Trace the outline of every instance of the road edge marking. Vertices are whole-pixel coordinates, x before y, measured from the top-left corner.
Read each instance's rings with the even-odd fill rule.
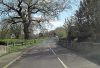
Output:
[[[22,55],[23,55],[25,51],[23,50],[19,55],[19,56],[14,59],[10,62],[4,65],[2,68],[7,68],[19,59],[20,59]],[[35,47],[37,46],[33,46],[31,47]],[[26,50],[28,50],[27,48]]]
[[[21,58],[21,56],[19,56],[13,60],[4,66],[3,68],[7,68],[17,60]]]

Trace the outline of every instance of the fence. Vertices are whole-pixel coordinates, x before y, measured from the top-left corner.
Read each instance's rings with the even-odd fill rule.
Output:
[[[100,43],[90,42],[66,42],[66,40],[61,40],[57,43],[60,45],[66,48],[76,51],[84,53],[91,53],[91,52],[95,53],[99,53],[100,55]]]

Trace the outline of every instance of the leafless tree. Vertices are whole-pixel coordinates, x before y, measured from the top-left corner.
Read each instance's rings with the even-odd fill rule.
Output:
[[[68,4],[68,0],[0,0],[0,7],[1,5],[0,10],[0,15],[5,18],[9,18],[9,21],[14,24],[19,23],[19,22],[22,23],[24,28],[23,29],[24,34],[25,38],[24,36],[25,39],[29,39],[29,35],[30,31],[29,33],[29,28],[32,22],[34,26],[36,23],[40,24],[40,23],[48,20],[49,19],[54,18],[60,13],[58,12],[62,12],[66,7],[67,9]],[[35,16],[40,14],[42,17],[42,19],[36,19],[36,18]],[[6,13],[6,17],[4,16]]]

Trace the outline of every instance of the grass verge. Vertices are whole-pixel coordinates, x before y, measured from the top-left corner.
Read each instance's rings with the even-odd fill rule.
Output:
[[[13,39],[14,40],[10,39],[2,39],[4,40],[0,40],[1,41],[7,42],[7,49],[6,47],[7,53],[1,55],[0,57],[1,57],[8,54],[20,51],[24,50],[26,48],[30,48],[28,47],[34,46],[40,43],[44,40],[46,39],[39,39],[27,40]]]

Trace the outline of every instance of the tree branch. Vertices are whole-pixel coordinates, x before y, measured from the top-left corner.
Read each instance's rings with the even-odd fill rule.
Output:
[[[22,8],[21,6],[22,2],[22,0],[18,0],[19,3],[18,4],[19,9],[18,12],[21,12]]]
[[[17,12],[19,11],[12,6],[10,6],[2,1],[3,2],[1,3],[12,10],[15,10],[13,11]]]

